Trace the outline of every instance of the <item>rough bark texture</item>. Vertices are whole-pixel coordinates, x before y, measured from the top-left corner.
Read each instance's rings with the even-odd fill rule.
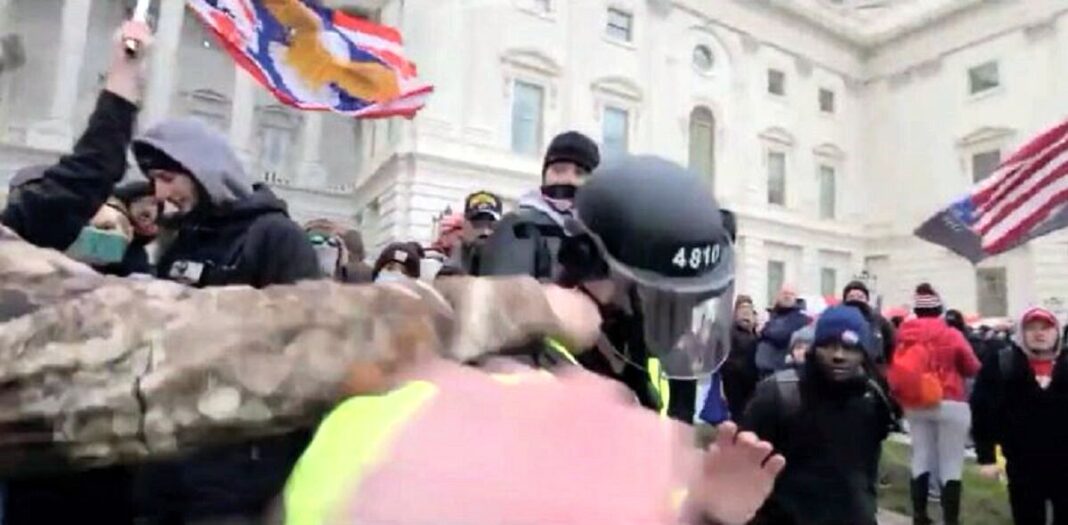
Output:
[[[165,281],[105,277],[57,252],[32,247],[7,229],[0,228],[0,473],[68,467],[72,464],[105,464],[173,454],[195,447],[284,431],[315,421],[342,396],[342,386],[353,365],[372,362],[389,372],[430,355],[464,359],[557,331],[557,322],[537,283],[529,278],[444,280],[433,288],[423,285],[351,286],[322,281],[258,290],[242,287],[196,290]]]

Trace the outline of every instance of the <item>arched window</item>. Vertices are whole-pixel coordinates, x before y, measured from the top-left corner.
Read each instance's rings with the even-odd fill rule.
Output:
[[[706,177],[710,184],[714,183],[715,167],[715,121],[712,112],[707,108],[702,106],[694,109],[690,115],[689,136],[689,168]]]

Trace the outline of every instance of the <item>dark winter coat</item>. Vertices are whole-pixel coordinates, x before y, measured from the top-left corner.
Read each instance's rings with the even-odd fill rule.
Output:
[[[285,203],[276,197],[266,185],[257,185],[252,196],[235,203],[224,213],[211,213],[187,219],[160,259],[157,271],[160,278],[175,278],[177,270],[175,263],[192,262],[205,265],[203,274],[198,282],[189,284],[200,287],[243,284],[259,288],[271,285],[291,284],[300,280],[321,278],[321,272],[314,250],[304,233],[297,224],[288,218]]]
[[[883,317],[866,302],[851,301],[844,304],[857,308],[868,322],[871,329],[873,342],[869,351],[869,355],[876,364],[882,365],[890,363],[896,341],[894,325]]]
[[[112,193],[126,171],[126,152],[131,140],[138,109],[135,105],[105,90],[100,95],[85,131],[75,144],[71,154],[62,156],[55,165],[23,170],[13,183],[6,207],[0,214],[0,221],[33,245],[64,251],[69,247]],[[8,481],[4,508],[4,523],[10,525],[48,523],[72,523],[80,521],[99,523],[129,523],[132,517],[130,498],[130,475],[124,467],[110,467],[67,474]],[[134,266],[118,265],[112,273],[123,275],[142,266],[132,263],[140,255],[146,256],[142,246],[140,250],[130,247],[125,262]]]
[[[1068,354],[1061,354],[1055,363],[1050,384],[1046,389],[1040,388],[1025,353],[1015,344],[987,356],[977,378],[970,402],[972,411],[972,431],[979,464],[992,464],[995,460],[995,446],[1000,445],[1008,463],[1016,470],[1068,469],[1068,420]]]
[[[731,348],[729,356],[721,369],[724,393],[732,418],[739,419],[744,413],[745,409],[755,390],[759,377],[759,372],[756,366],[756,348],[758,338],[754,330],[745,328],[735,323],[732,331],[731,340]]]
[[[752,523],[756,525],[876,525],[876,482],[881,443],[887,436],[892,423],[892,409],[885,391],[871,379],[842,384],[827,380],[815,360],[810,358],[801,369],[784,371],[761,382],[743,420],[742,426],[768,441],[785,457],[787,466],[777,480],[773,492]]]
[[[785,362],[789,349],[790,340],[794,332],[808,325],[812,320],[797,306],[787,308],[777,307],[771,312],[771,317],[762,330],[759,338],[756,355],[756,365],[762,374],[769,374],[785,368]]]
[[[248,184],[241,164],[223,136],[197,121],[176,118],[152,129],[134,142],[134,151],[139,161],[161,153],[185,168],[200,186],[202,203],[184,219],[159,260],[157,275],[200,287],[231,285],[269,286],[322,277],[317,256],[303,229],[288,217],[285,203],[276,197],[267,186]],[[181,460],[139,467],[135,487],[135,501],[141,518],[179,523],[194,519],[260,515],[282,490],[287,476],[311,437],[308,430],[200,452]],[[182,268],[201,268],[198,280],[178,279]]]
[[[560,270],[558,258],[561,241],[565,237],[564,224],[567,216],[556,211],[545,201],[539,192],[527,195],[519,201],[519,209],[504,216],[496,225],[493,233],[482,247],[478,275],[484,276],[517,275],[529,275],[543,281],[552,281],[559,277]]]

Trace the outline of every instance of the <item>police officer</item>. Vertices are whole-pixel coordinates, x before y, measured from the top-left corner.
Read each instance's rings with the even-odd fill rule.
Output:
[[[695,379],[708,376],[728,355],[734,276],[733,248],[718,205],[707,186],[699,178],[674,163],[655,157],[636,157],[601,169],[578,194],[568,230],[573,234],[561,246],[562,285],[577,287],[597,302],[605,319],[603,336],[594,351],[585,353],[578,358],[587,368],[626,383],[646,407],[660,409],[666,390],[659,380],[664,376],[676,379]]]

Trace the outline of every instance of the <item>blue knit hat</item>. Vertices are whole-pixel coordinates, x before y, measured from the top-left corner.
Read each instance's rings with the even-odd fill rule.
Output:
[[[872,346],[871,341],[872,337],[870,325],[857,308],[849,306],[835,306],[824,311],[817,322],[815,331],[814,346],[819,347],[839,343],[847,347],[858,348],[870,353]]]

